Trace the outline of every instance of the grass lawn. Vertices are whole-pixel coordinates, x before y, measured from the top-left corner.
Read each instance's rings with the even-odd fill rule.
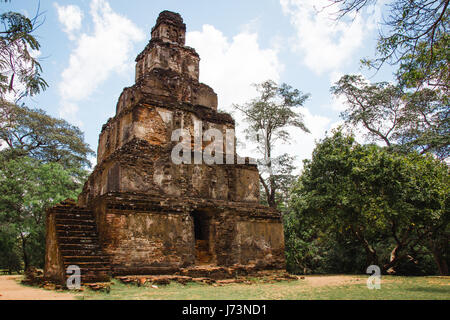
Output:
[[[333,275],[329,276],[307,276],[303,279],[270,283],[256,279],[252,279],[252,284],[228,284],[217,287],[205,284],[191,283],[184,285],[173,283],[153,289],[150,284],[140,287],[130,284],[125,285],[115,279],[109,293],[94,291],[87,289],[83,292],[77,294],[77,299],[171,299],[180,300],[225,299],[234,300],[257,299],[296,299],[309,300],[313,299],[352,300],[363,300],[381,299],[385,300],[396,299],[404,300],[419,299],[427,299],[450,300],[450,277],[407,277],[383,276],[381,280],[381,289],[369,290],[366,285],[367,275]]]

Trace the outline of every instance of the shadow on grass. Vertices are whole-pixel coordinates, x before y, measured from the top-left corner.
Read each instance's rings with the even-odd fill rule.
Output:
[[[421,292],[433,294],[434,293],[446,293],[450,294],[450,286],[449,288],[437,287],[417,287],[413,288],[407,290],[409,291],[416,292]]]

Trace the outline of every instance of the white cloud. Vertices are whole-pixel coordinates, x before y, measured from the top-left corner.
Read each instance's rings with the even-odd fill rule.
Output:
[[[93,24],[93,30],[92,34],[80,33],[75,37],[68,37],[77,44],[69,58],[69,66],[63,70],[59,90],[62,100],[60,114],[66,116],[74,115],[78,111],[77,102],[87,98],[106,80],[114,73],[119,74],[133,70],[133,58],[131,54],[134,43],[144,40],[145,36],[144,32],[128,19],[114,12],[106,0],[92,0],[90,7],[90,14]],[[62,12],[72,12],[77,11],[66,7],[57,7]],[[61,20],[64,16],[59,15],[60,20],[66,27],[66,23]],[[70,28],[75,28],[77,23],[72,23]]]
[[[195,31],[187,33],[187,44],[195,48],[201,57],[200,64],[200,80],[213,88],[218,95],[219,103],[219,108],[228,112],[234,111],[231,106],[234,103],[242,104],[255,97],[257,93],[251,83],[258,83],[270,79],[279,82],[281,73],[284,67],[278,57],[278,46],[263,49],[259,47],[257,33],[246,28],[231,39],[224,36],[222,32],[210,25],[204,25],[201,31]],[[315,141],[323,137],[327,128],[331,121],[329,118],[312,114],[307,108],[301,108],[305,123],[311,132],[308,134],[303,132],[298,128],[287,128],[291,135],[291,144],[278,144],[275,156],[286,152],[297,157],[296,165],[301,166],[301,160],[310,157],[315,145]],[[235,111],[234,116],[237,125],[236,136],[242,142],[245,136],[243,132],[246,126],[240,114]],[[239,155],[256,157],[255,146],[247,143],[238,146]]]
[[[218,95],[218,104],[220,109],[233,114],[236,121],[236,136],[239,141],[237,148],[240,155],[245,156],[252,154],[252,146],[244,142],[245,135],[244,131],[247,126],[241,114],[232,108],[232,104],[242,104],[249,101],[257,95],[257,90],[251,85],[271,79],[278,83],[283,67],[277,56],[278,50],[274,48],[260,49],[257,32],[253,30],[256,21],[252,21],[243,27],[241,32],[230,39],[223,35],[221,31],[210,25],[203,25],[202,30],[186,33],[186,44],[196,49],[200,56],[200,80],[213,88]]]
[[[224,36],[222,32],[210,25],[203,25],[202,31],[198,31],[188,32],[186,37],[187,45],[194,47],[201,57],[200,64],[200,80],[213,88],[218,95],[219,101],[219,108],[229,112],[233,103],[240,104],[246,102],[255,96],[256,90],[250,84],[259,83],[271,79],[277,82],[279,81],[283,66],[278,58],[276,49],[272,48],[263,49],[259,47],[257,33],[250,32],[248,28],[230,39]]]
[[[67,33],[70,38],[74,38],[73,32],[78,30],[81,28],[81,24],[83,17],[83,13],[79,7],[75,5],[61,6],[60,7],[57,3],[53,3],[57,10],[58,19],[63,26],[63,31]]]
[[[375,6],[369,6],[365,12],[364,17],[359,15],[347,20],[334,20],[336,10],[336,6],[329,6],[330,2],[326,0],[279,0],[284,14],[290,17],[291,24],[296,28],[296,37],[294,41],[294,50],[303,54],[303,61],[306,66],[318,74],[322,74],[324,72],[336,70],[349,61],[355,51],[362,46],[364,38],[370,30],[375,28],[380,17],[380,3]]]
[[[60,107],[59,112],[60,117],[65,118],[70,118],[75,115],[76,115],[79,109],[79,107],[76,103],[68,101],[63,100]],[[77,123],[78,125],[82,125],[82,122],[78,121]]]

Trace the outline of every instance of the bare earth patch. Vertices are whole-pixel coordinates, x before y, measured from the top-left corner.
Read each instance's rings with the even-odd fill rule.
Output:
[[[71,300],[75,299],[75,296],[69,293],[61,292],[30,287],[21,285],[19,282],[23,276],[18,276],[0,276],[0,300]]]
[[[308,286],[314,287],[331,286],[342,286],[356,284],[366,284],[368,276],[367,277],[351,275],[333,275],[327,276],[321,275],[319,276],[305,276],[305,280]],[[387,280],[382,278],[383,283],[391,282],[394,280]]]

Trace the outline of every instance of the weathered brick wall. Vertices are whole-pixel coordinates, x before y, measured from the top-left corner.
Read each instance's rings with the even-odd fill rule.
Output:
[[[252,264],[261,269],[283,269],[285,266],[285,261],[283,228],[280,219],[275,218],[267,219],[257,219],[247,216],[234,215],[232,210],[226,210],[218,216],[215,225],[214,246],[217,264],[227,266],[235,264],[247,265]]]
[[[127,206],[117,197],[100,199],[95,202],[94,210],[101,243],[104,251],[110,255],[112,269],[114,274],[147,273],[159,273],[172,272],[180,268],[194,264],[195,258],[192,218],[187,213],[176,211],[160,211],[148,204],[135,210],[131,206]]]
[[[283,227],[279,220],[261,220],[240,218],[236,224],[236,235],[235,242],[239,252],[239,263],[244,265],[249,264],[254,264],[261,268],[272,268],[281,269],[285,267],[285,257],[284,244]]]
[[[146,141],[151,144],[158,145],[165,145],[172,144],[171,140],[172,132],[177,129],[186,129],[191,135],[191,142],[193,147],[195,137],[201,135],[207,130],[213,128],[219,130],[223,135],[223,152],[227,152],[227,147],[225,138],[227,129],[234,129],[234,124],[229,116],[225,114],[216,113],[214,118],[207,118],[212,114],[205,112],[200,108],[196,110],[192,108],[181,109],[176,109],[169,106],[162,106],[140,103],[124,110],[118,115],[108,121],[104,126],[100,135],[97,156],[97,163],[101,163],[105,159],[126,143],[134,138],[138,138]],[[230,154],[235,154],[236,150],[234,143],[230,150]],[[211,142],[203,141],[203,148]]]
[[[208,198],[232,201],[259,202],[259,176],[256,166],[247,164],[239,165],[234,164],[230,165],[183,164],[179,165],[174,164],[170,158],[171,145],[161,146],[149,144],[146,140],[133,139],[96,166],[85,185],[78,199],[79,206],[88,205],[91,199],[109,192],[120,192],[157,193],[175,196],[187,196],[197,198]]]
[[[136,74],[135,79],[137,83],[149,71],[156,68],[169,69],[178,73],[183,73],[196,80],[199,78],[199,64],[200,58],[193,48],[181,46],[177,44],[165,42],[159,39],[153,39],[142,53],[138,56],[136,66]]]
[[[159,273],[174,272],[180,268],[195,265],[194,213],[203,218],[202,227],[207,239],[212,260],[209,262],[220,266],[245,265],[253,265],[260,269],[284,268],[284,244],[282,227],[279,215],[267,207],[233,203],[220,200],[216,202],[202,203],[194,199],[148,196],[144,194],[129,194],[111,193],[95,200],[93,205],[101,243],[104,250],[110,255],[114,274],[147,273]]]
[[[62,258],[60,250],[58,244],[56,229],[56,224],[55,220],[56,214],[52,210],[48,210],[46,217],[46,241],[45,262],[44,271],[46,278],[55,282],[60,283],[64,283],[65,277],[65,272]]]
[[[132,212],[125,213],[117,210],[109,210],[106,214],[106,224],[103,235],[106,245],[104,249],[107,253],[111,255],[111,265],[113,269],[154,269],[171,267],[176,268],[194,264],[194,245],[192,229],[193,229],[192,222],[188,215],[166,213]]]

